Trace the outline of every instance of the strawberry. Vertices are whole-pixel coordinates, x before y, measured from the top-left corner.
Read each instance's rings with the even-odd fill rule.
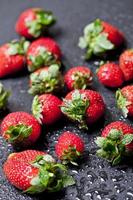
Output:
[[[3,166],[3,170],[9,182],[17,188],[27,193],[34,194],[44,192],[42,191],[54,192],[58,191],[65,187],[72,185],[75,183],[73,179],[70,175],[67,174],[67,171],[64,165],[55,162],[55,161],[52,156],[43,152],[34,150],[28,150],[17,153],[14,153],[10,154]]]
[[[14,40],[8,43],[4,44],[0,47],[0,78],[2,78],[8,75],[11,75],[23,69],[24,67],[25,61],[25,57],[24,55],[27,50],[28,46],[29,46],[29,42],[22,39],[23,40],[17,41],[19,40]]]
[[[34,95],[38,94],[49,93],[55,93],[61,91],[61,88],[62,90],[64,84],[63,83],[63,78],[59,70],[59,66],[57,64],[53,64],[53,65],[39,69],[31,74],[30,77],[30,86],[29,93]]]
[[[33,145],[39,137],[41,132],[41,128],[37,120],[31,115],[25,112],[20,111],[18,112],[14,112],[7,115],[3,120],[1,124],[1,133],[3,137],[14,145],[25,146]]]
[[[123,84],[124,80],[124,77],[122,72],[118,65],[112,62],[109,62],[105,64],[100,66],[100,68],[98,70],[97,75],[99,80],[103,85],[108,87],[115,88],[119,87]]]
[[[61,52],[61,51],[58,45],[53,39],[46,37],[47,38],[42,37],[32,42],[28,49],[27,55],[27,59],[28,69],[30,71],[35,71],[35,70],[45,66],[48,66],[52,64],[60,64]]]
[[[90,69],[86,67],[82,66],[76,66],[78,67],[74,67],[68,70],[64,77],[64,81],[66,85],[69,90],[78,89],[85,89],[90,86],[90,85],[92,82],[92,73]]]
[[[126,86],[121,89],[118,89],[116,92],[116,99],[118,108],[121,109],[125,118],[128,116],[131,116],[132,118],[133,114],[133,85],[129,85],[131,86]]]
[[[63,132],[59,137],[56,145],[55,148],[56,156],[57,154],[58,158],[62,160],[64,164],[68,164],[66,163],[70,162],[73,164],[77,164],[74,162],[76,161],[78,157],[80,157],[84,150],[84,143],[83,141],[79,136],[72,132],[66,131],[67,132]]]
[[[72,91],[66,95],[61,106],[61,111],[69,118],[73,121],[75,121],[79,123],[79,127],[82,128],[87,128],[87,124],[93,123],[95,122],[103,115],[105,108],[104,102],[101,96],[98,92],[91,90],[74,90]]]
[[[83,49],[86,49],[86,59],[89,59],[93,56],[91,55],[95,55],[99,56],[103,54],[120,46],[124,41],[124,37],[122,33],[115,27],[110,24],[99,19],[97,19],[91,23],[84,28],[84,34],[79,40],[79,47]]]
[[[32,105],[32,112],[33,114],[39,122],[39,123],[43,124],[50,125],[54,123],[61,118],[62,114],[60,108],[60,106],[62,102],[59,98],[51,94],[43,94],[39,96],[37,95],[34,97]]]
[[[3,85],[4,84],[0,83],[0,112],[5,109],[7,104],[8,98],[10,96],[10,92],[5,90]]]
[[[126,81],[133,80],[133,49],[129,49],[125,51],[120,55],[119,62],[120,67],[124,75]]]
[[[96,142],[96,143],[100,148],[97,152],[98,156],[102,157],[102,158],[106,159],[114,165],[116,165],[119,163],[120,163],[124,156],[130,155],[130,154],[133,150],[133,127],[132,127],[124,122],[120,121],[116,121],[109,124],[104,128],[102,132],[101,137],[97,137]]]
[[[21,13],[21,14],[18,18],[15,28],[17,33],[24,37],[29,39],[34,38],[36,38],[43,34],[49,27],[55,23],[55,18],[52,13],[51,11],[47,11],[40,8],[30,8]]]

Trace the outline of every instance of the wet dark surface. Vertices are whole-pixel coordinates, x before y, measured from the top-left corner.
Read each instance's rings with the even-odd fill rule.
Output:
[[[43,194],[33,197],[23,194],[8,183],[3,174],[2,169],[2,165],[6,159],[9,153],[13,151],[12,147],[8,145],[0,136],[0,200],[32,200],[30,199],[39,200],[45,199],[56,200],[100,200],[98,199],[107,200],[129,200],[133,199],[133,172],[132,163],[128,163],[116,167],[112,167],[105,161],[96,157],[95,153],[96,147],[94,143],[94,138],[100,134],[100,129],[110,122],[117,120],[124,120],[117,108],[116,108],[114,96],[114,91],[108,89],[99,84],[95,77],[92,88],[100,92],[104,99],[107,107],[105,115],[105,120],[101,120],[98,124],[93,126],[93,128],[86,132],[78,130],[76,126],[65,120],[55,125],[57,126],[50,127],[48,131],[44,127],[43,136],[34,149],[49,150],[53,156],[54,154],[54,148],[58,135],[64,130],[70,130],[78,133],[84,138],[86,146],[86,151],[78,168],[71,168],[71,174],[76,178],[76,185],[56,194]],[[109,0],[111,1],[103,0],[102,1],[96,0],[49,0],[25,0],[21,1],[15,0],[0,0],[0,42],[1,44],[17,37],[14,31],[14,25],[18,15],[23,10],[29,7],[35,7],[33,6],[41,7],[53,10],[58,20],[57,24],[51,29],[51,35],[60,45],[64,55],[63,62],[66,71],[70,66],[81,65],[85,65],[91,68],[95,74],[96,67],[97,62],[85,62],[82,58],[83,53],[77,46],[79,36],[81,36],[83,27],[92,20],[98,17],[118,26],[125,34],[127,39],[128,47],[133,47],[133,35],[132,37],[133,29],[133,0],[128,0],[124,1],[118,0]],[[2,80],[6,88],[12,91],[12,95],[10,98],[8,107],[10,112],[21,110],[30,112],[31,108],[32,97],[27,93],[28,85],[28,73],[20,73],[19,77],[9,78]],[[117,59],[114,55],[113,60]],[[130,123],[133,121],[126,120]]]

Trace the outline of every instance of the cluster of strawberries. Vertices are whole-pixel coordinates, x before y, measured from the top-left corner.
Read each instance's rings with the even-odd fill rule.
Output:
[[[53,124],[64,115],[72,121],[77,123],[80,128],[87,129],[89,125],[93,124],[103,116],[105,109],[105,103],[100,93],[87,88],[92,84],[93,75],[89,67],[81,66],[74,67],[68,70],[64,77],[61,72],[61,50],[57,43],[52,39],[48,37],[42,37],[42,34],[47,31],[50,26],[56,22],[52,12],[37,8],[25,10],[19,17],[16,24],[16,32],[25,37],[20,40],[15,40],[0,47],[0,78],[13,74],[21,70],[25,67],[25,62],[30,73],[29,93],[35,96],[32,105],[32,111],[33,115],[25,112],[14,112],[7,115],[3,120],[1,124],[1,133],[4,138],[15,146],[23,148],[28,148],[36,142],[40,136],[41,132],[41,125],[45,125],[49,126]],[[8,180],[15,186],[20,189],[32,194],[47,191],[52,192],[59,191],[64,187],[75,184],[72,176],[68,175],[65,164],[70,163],[76,165],[77,158],[81,156],[84,150],[84,141],[77,134],[67,131],[61,134],[55,147],[55,152],[57,156],[62,162],[57,163],[51,155],[40,151],[32,150],[27,150],[17,153],[10,154],[7,160],[4,164],[4,172]],[[102,132],[102,136],[96,138],[96,143],[100,148],[97,152],[98,155],[108,160],[114,165],[119,163],[125,155],[128,155],[133,149],[133,128],[124,122],[116,121],[106,126]],[[93,55],[101,55],[118,47],[124,42],[124,36],[118,29],[107,23],[100,20],[96,20],[85,28],[84,32],[84,36],[80,38],[79,47],[87,49],[86,58],[88,59]],[[133,79],[133,50],[126,50],[120,57],[120,62],[119,67],[117,64],[108,62],[100,67],[97,73],[99,81],[106,86],[116,88],[121,86],[124,81],[128,81]],[[123,110],[124,116],[133,116],[133,86],[127,86],[116,92],[116,96],[118,107]],[[9,94],[9,92],[5,91],[2,84],[0,86],[0,110],[5,108]],[[62,100],[55,95],[61,92],[65,85],[69,93]],[[27,39],[34,39],[38,38],[30,43]]]

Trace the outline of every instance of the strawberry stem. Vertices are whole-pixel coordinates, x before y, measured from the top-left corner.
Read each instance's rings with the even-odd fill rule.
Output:
[[[117,104],[118,108],[121,109],[124,117],[127,118],[128,114],[128,106],[132,103],[130,102],[126,99],[126,96],[125,98],[121,91],[119,88],[116,92],[116,96]]]
[[[31,181],[30,184],[32,185],[24,192],[32,194],[43,192],[43,191],[54,192],[58,191],[65,187],[75,184],[75,182],[72,176],[68,175],[67,172],[67,168],[63,165],[59,163],[56,163],[50,155],[50,158],[47,154],[45,155],[40,157],[36,159],[32,165],[35,167],[37,167],[39,170],[38,176],[34,177]]]
[[[14,144],[16,143],[20,143],[22,142],[28,138],[32,131],[32,127],[30,126],[29,126],[22,124],[18,124],[13,126],[12,127],[11,125],[5,133],[9,138],[8,140],[12,143]]]
[[[61,106],[61,111],[68,116],[71,120],[76,121],[79,123],[79,128],[89,129],[87,128],[86,119],[86,109],[88,108],[89,104],[89,100],[82,94],[77,90],[76,89],[72,95],[72,99],[70,100],[68,100],[64,99],[63,102],[64,100],[64,104],[65,105]]]
[[[113,164],[111,165],[115,165],[119,164],[124,156],[130,155],[130,153],[127,147],[127,145],[133,142],[133,134],[128,133],[130,134],[123,135],[123,132],[116,129],[111,129],[107,137],[97,137],[96,141],[95,141],[98,146],[101,149],[97,150],[97,154],[98,156],[103,158],[107,160]]]
[[[31,86],[29,90],[29,93],[34,95],[39,94],[48,93],[57,92],[62,88],[64,84],[63,85],[63,80],[60,72],[59,71],[59,66],[56,64],[51,65],[48,69],[49,70],[42,70],[39,74],[37,73],[32,73],[30,77],[31,82]]]

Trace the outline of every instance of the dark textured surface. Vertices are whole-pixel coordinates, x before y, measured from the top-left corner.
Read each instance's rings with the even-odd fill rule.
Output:
[[[94,128],[86,132],[79,131],[74,125],[69,122],[62,122],[53,127],[48,132],[44,129],[43,134],[47,136],[34,148],[45,150],[43,149],[48,149],[54,156],[54,145],[59,134],[64,130],[71,130],[77,132],[84,138],[86,145],[86,151],[80,166],[77,168],[72,168],[71,172],[76,179],[76,185],[56,194],[51,194],[49,195],[43,194],[33,197],[23,194],[8,183],[3,174],[2,169],[2,164],[6,159],[8,154],[13,151],[12,147],[3,141],[1,137],[0,138],[0,200],[40,200],[44,199],[59,200],[129,200],[133,199],[133,173],[132,164],[126,164],[116,167],[112,167],[106,162],[100,159],[95,156],[96,145],[94,143],[95,136],[99,134],[101,128],[106,124],[114,120],[123,120],[120,112],[116,108],[114,97],[114,92],[98,84],[97,80],[94,80],[93,88],[100,92],[103,96],[107,106],[105,117],[105,121],[101,122],[99,126],[94,125]],[[83,61],[82,57],[83,53],[77,46],[78,39],[82,32],[83,27],[92,20],[98,17],[108,21],[117,26],[125,33],[128,43],[128,47],[133,47],[133,38],[132,34],[133,30],[133,1],[131,0],[101,0],[41,0],[24,0],[20,1],[16,0],[0,0],[0,43],[3,43],[17,37],[14,31],[14,25],[17,17],[21,11],[29,7],[37,6],[53,10],[58,19],[57,23],[51,31],[53,36],[59,43],[64,55],[63,61],[66,70],[71,66],[84,64],[90,67],[95,73],[96,65],[92,62],[88,63]],[[9,78],[2,81],[6,87],[12,91],[12,95],[9,101],[9,106],[10,112],[21,110],[30,112],[32,97],[27,94],[28,84],[28,76],[23,74],[16,78]]]

